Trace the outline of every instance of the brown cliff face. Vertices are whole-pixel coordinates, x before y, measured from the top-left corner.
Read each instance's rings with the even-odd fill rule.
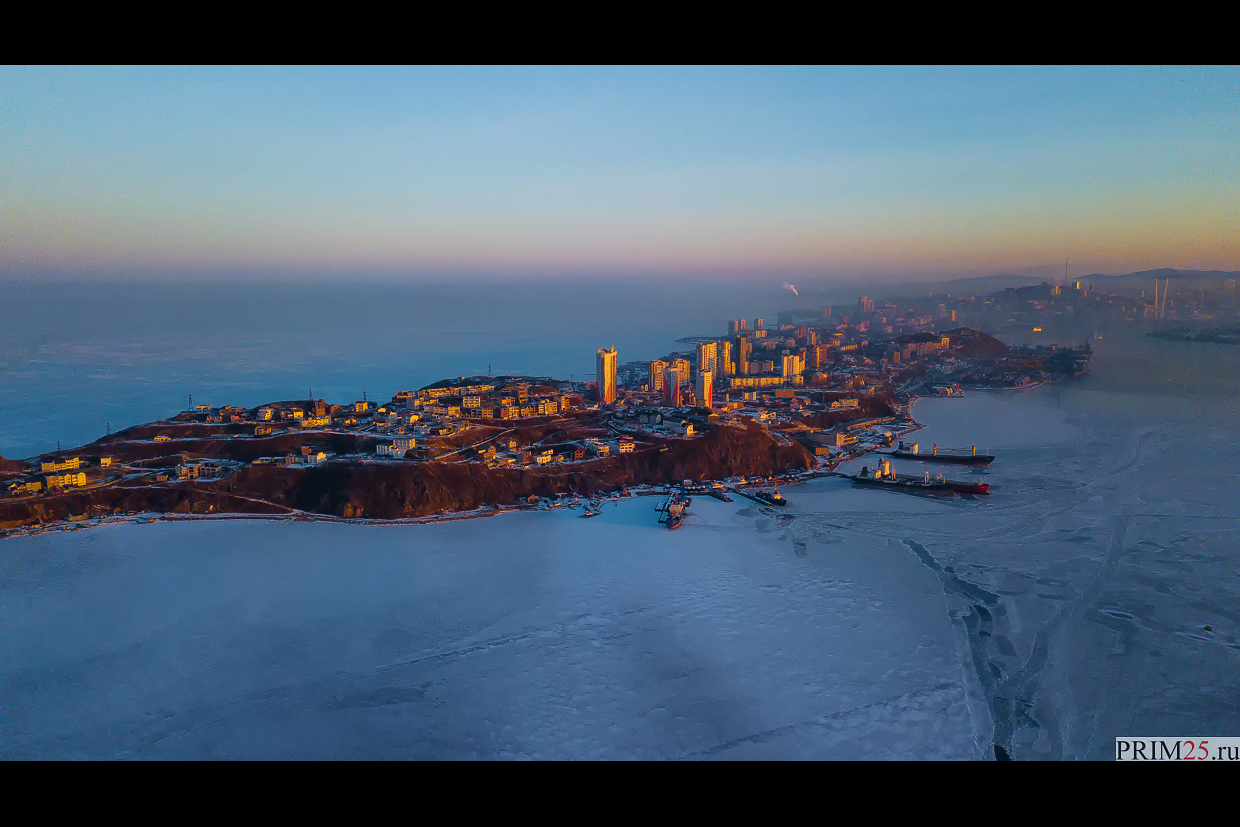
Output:
[[[346,518],[395,519],[474,509],[489,504],[509,504],[558,493],[595,494],[644,483],[661,484],[687,478],[693,480],[718,479],[734,475],[759,476],[812,468],[813,458],[801,444],[782,444],[757,425],[718,427],[697,440],[666,440],[661,446],[586,462],[522,469],[491,469],[478,462],[387,463],[383,462],[335,462],[304,468],[263,465],[246,467],[225,480],[188,483],[123,483],[93,490],[73,491],[0,505],[0,527],[52,522],[74,516],[99,516],[127,512],[287,514],[294,510]]]
[[[236,492],[300,510],[337,516],[395,519],[474,509],[487,504],[512,504],[532,497],[563,493],[595,494],[644,483],[655,484],[681,480],[682,470],[688,480],[717,479],[734,475],[766,475],[812,467],[813,459],[801,444],[783,445],[758,427],[721,427],[696,440],[669,440],[665,451],[656,448],[579,463],[523,469],[491,469],[480,463],[332,463],[305,469],[259,466],[246,469],[228,481]]]

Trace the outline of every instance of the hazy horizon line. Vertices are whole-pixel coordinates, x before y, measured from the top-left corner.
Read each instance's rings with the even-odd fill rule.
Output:
[[[433,270],[400,270],[299,268],[236,269],[232,268],[180,270],[165,267],[156,270],[97,268],[0,268],[0,283],[21,284],[42,283],[230,285],[243,284],[280,284],[292,282],[320,284],[415,285],[505,285],[540,284],[677,282],[682,283],[752,283],[803,282],[805,288],[871,283],[885,287],[1002,278],[1030,278],[1058,282],[1097,277],[1122,277],[1161,271],[1182,273],[1231,275],[1240,274],[1240,270],[1165,265],[1132,270],[1088,270],[1069,267],[1066,280],[1061,263],[995,269],[951,272],[829,272],[806,270],[759,270],[738,268],[693,270],[655,270],[631,267],[621,270],[583,270],[467,268],[437,268]]]

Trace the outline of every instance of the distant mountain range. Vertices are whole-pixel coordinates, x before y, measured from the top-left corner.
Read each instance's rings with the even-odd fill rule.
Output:
[[[990,276],[972,277],[929,283],[923,282],[894,285],[884,291],[888,298],[901,297],[924,296],[930,293],[944,293],[956,296],[965,295],[986,295],[1010,288],[1029,286],[1049,281],[1062,281],[1062,277],[1055,279],[1037,276],[1010,274],[998,274]],[[1119,275],[1100,274],[1074,275],[1070,277],[1072,283],[1078,280],[1085,284],[1092,284],[1101,289],[1134,288],[1146,283],[1152,283],[1155,278],[1204,284],[1232,279],[1240,279],[1240,271],[1203,270],[1185,270],[1170,268],[1162,268]]]

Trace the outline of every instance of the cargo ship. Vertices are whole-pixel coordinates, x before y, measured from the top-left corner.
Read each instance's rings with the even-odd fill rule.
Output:
[[[995,458],[987,452],[978,455],[976,446],[966,449],[953,449],[941,448],[934,443],[931,453],[920,453],[919,448],[919,443],[913,443],[909,445],[900,440],[895,450],[888,452],[878,452],[883,456],[927,462],[968,465],[989,465]]]
[[[864,465],[858,475],[841,475],[859,484],[916,492],[942,494],[988,494],[990,486],[982,480],[971,482],[948,480],[941,474],[932,477],[928,471],[922,476],[896,474],[891,469],[889,459],[884,458],[876,469],[872,472]]]

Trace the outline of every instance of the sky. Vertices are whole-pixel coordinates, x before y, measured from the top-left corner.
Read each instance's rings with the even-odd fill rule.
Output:
[[[191,279],[380,279],[634,277],[940,278],[1023,272],[1071,263],[1073,271],[1123,273],[1152,267],[1240,270],[1240,123],[1240,70],[1235,67],[544,67],[9,67],[0,67],[0,278]]]

